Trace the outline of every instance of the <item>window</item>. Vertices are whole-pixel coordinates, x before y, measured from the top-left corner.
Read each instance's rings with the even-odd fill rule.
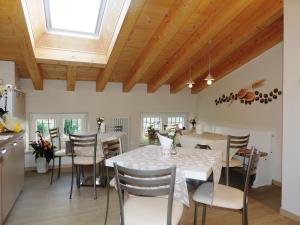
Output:
[[[44,0],[44,8],[45,12],[46,24],[48,31],[65,35],[96,37],[99,37],[100,29],[103,16],[105,9],[106,4],[106,0],[75,0]]]
[[[42,134],[44,138],[49,140],[50,136],[49,135],[49,129],[54,129],[52,128],[58,127],[60,131],[61,137],[65,136],[67,138],[68,135],[74,133],[82,131],[86,131],[87,125],[87,113],[71,113],[67,114],[61,113],[55,113],[51,114],[31,114],[30,117],[30,140],[36,140],[37,138],[36,131],[40,131]]]
[[[177,125],[181,130],[184,126],[184,122],[185,118],[184,116],[175,116],[173,117],[168,117],[167,120],[168,121],[167,125]]]
[[[156,130],[160,131],[164,131],[165,127],[169,125],[177,125],[181,130],[184,126],[185,127],[187,115],[187,113],[142,113],[141,118],[141,139],[143,143],[147,141],[148,135],[148,127],[151,126]]]
[[[65,119],[63,124],[64,132],[65,135],[73,134],[77,132],[80,132],[81,130],[81,123],[82,123],[81,119]]]
[[[161,130],[161,124],[162,122],[160,117],[144,117],[143,120],[143,127],[144,133],[147,133],[147,130],[149,126],[151,126],[156,130]]]
[[[37,119],[36,122],[36,127],[35,131],[39,131],[44,137],[48,139],[49,137],[49,129],[52,129],[56,127],[56,121],[53,119]]]

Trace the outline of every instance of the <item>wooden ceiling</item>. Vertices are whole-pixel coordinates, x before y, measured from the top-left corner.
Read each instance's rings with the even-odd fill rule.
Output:
[[[43,79],[52,79],[67,80],[67,90],[71,91],[76,90],[76,81],[95,81],[97,91],[104,91],[108,82],[123,82],[123,91],[128,92],[138,83],[146,83],[148,87],[148,92],[154,92],[164,84],[170,84],[170,93],[176,93],[184,88],[191,75],[196,84],[192,89],[192,93],[197,93],[206,88],[206,84],[203,80],[208,72],[208,56],[211,55],[212,75],[218,80],[220,79],[283,40],[283,0],[136,0],[132,0],[119,33],[116,37],[110,36],[115,42],[106,51],[108,52],[101,65],[77,58],[73,55],[76,51],[83,55],[88,52],[82,51],[81,41],[76,42],[78,50],[73,50],[68,57],[60,60],[58,51],[53,53],[57,58],[53,59],[48,55],[41,57],[42,51],[36,51],[37,46],[32,40],[32,35],[27,27],[22,7],[21,0],[0,0],[0,60],[11,60],[16,62],[19,77],[32,79],[33,84],[36,89],[43,89]],[[50,44],[42,34],[38,40],[39,46],[43,43]],[[99,43],[98,49],[103,49],[103,44]],[[63,45],[71,48],[68,44]],[[211,45],[208,44],[211,39]]]

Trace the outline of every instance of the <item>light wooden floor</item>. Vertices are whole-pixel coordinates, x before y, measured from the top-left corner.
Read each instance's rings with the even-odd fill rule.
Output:
[[[104,220],[105,198],[105,193],[104,189],[98,188],[98,200],[93,200],[92,188],[85,187],[79,191],[75,190],[72,200],[68,200],[70,176],[69,174],[65,174],[51,186],[49,184],[49,175],[38,175],[33,173],[26,176],[24,190],[7,220],[6,225],[102,225]],[[280,198],[280,189],[274,186],[251,190],[249,204],[249,225],[295,225],[299,224],[280,215],[279,216]],[[238,212],[228,211],[209,207],[207,215],[207,225],[236,225],[241,224],[241,216]],[[113,225],[119,224],[119,214],[118,201],[116,192],[112,189],[110,214],[108,224]],[[193,206],[191,203],[191,208],[186,208],[183,217],[181,225],[193,225]],[[201,220],[201,216],[199,216],[199,225]]]

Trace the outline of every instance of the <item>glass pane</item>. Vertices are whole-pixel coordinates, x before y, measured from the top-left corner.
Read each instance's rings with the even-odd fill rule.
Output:
[[[66,135],[73,134],[81,131],[81,119],[65,119],[64,122],[63,127],[65,136]]]
[[[89,1],[83,0],[49,0],[49,8],[52,28],[57,29],[72,31],[83,32],[94,34],[96,30],[96,27],[101,4],[101,0],[87,0]]]
[[[52,129],[56,127],[56,121],[53,119],[37,119],[36,122],[36,131],[38,131],[42,134],[45,139],[49,139],[50,138],[49,133],[49,129]]]

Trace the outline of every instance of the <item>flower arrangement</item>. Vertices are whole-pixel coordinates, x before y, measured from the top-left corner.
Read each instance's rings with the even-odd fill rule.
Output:
[[[154,125],[149,125],[151,126],[147,127],[147,134],[149,142],[149,144],[154,144],[156,136],[157,129],[156,131],[154,127],[152,126]]]
[[[173,142],[172,143],[174,148],[176,145],[175,140],[178,133],[180,133],[180,130],[175,126],[169,126],[167,127],[166,128],[167,136],[171,139],[172,139]]]
[[[190,116],[188,120],[191,125],[192,123],[193,128],[195,128],[196,122],[196,117],[192,116],[191,118]]]
[[[98,131],[99,129],[100,131],[101,125],[105,120],[104,117],[100,117],[96,118],[96,119],[98,127]]]
[[[53,150],[55,147],[51,145],[51,143],[50,142],[45,140],[42,135],[38,130],[37,132],[36,132],[39,138],[39,140],[37,141],[32,141],[30,144],[34,150],[33,155],[35,155],[35,160],[37,160],[39,158],[46,158],[46,162],[47,160],[48,164],[53,157]]]

